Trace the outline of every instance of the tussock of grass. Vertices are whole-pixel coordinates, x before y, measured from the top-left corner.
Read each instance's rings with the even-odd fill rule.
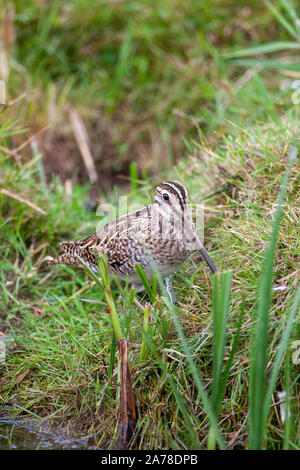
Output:
[[[118,405],[118,392],[116,368],[108,383],[106,379],[109,367],[112,330],[104,294],[80,272],[64,267],[51,268],[41,263],[41,256],[52,251],[57,242],[67,237],[76,238],[76,232],[82,223],[87,233],[95,223],[94,213],[85,210],[82,203],[87,189],[75,187],[72,196],[67,199],[64,186],[57,182],[44,191],[34,164],[20,173],[12,159],[6,158],[6,179],[11,189],[17,193],[26,185],[26,197],[47,210],[48,216],[38,215],[24,205],[1,194],[1,212],[2,226],[1,249],[3,257],[1,280],[1,314],[6,333],[14,338],[14,345],[10,345],[1,383],[3,404],[11,405],[10,414],[45,417],[54,427],[58,425],[69,432],[90,434],[101,447],[113,447],[117,443],[116,416]],[[225,440],[231,446],[247,446],[249,344],[257,293],[257,282],[264,253],[270,234],[281,178],[286,165],[289,144],[295,141],[296,129],[283,123],[277,133],[274,125],[242,133],[234,140],[225,138],[217,148],[198,146],[188,162],[179,168],[181,179],[190,189],[190,200],[197,201],[214,192],[205,202],[207,206],[208,247],[219,267],[233,270],[233,287],[225,350],[226,359],[237,327],[241,302],[246,306],[237,352],[234,358],[220,413],[219,424]],[[165,324],[156,314],[156,306],[150,314],[147,332],[151,336],[155,353],[149,349],[145,360],[140,359],[143,330],[143,313],[134,305],[129,305],[131,320],[128,330],[129,354],[139,418],[139,440],[133,444],[143,448],[179,448],[192,446],[174,391],[156,356],[162,358],[191,417],[201,446],[206,445],[209,424],[196,390],[184,352],[173,327],[165,334]],[[197,256],[178,271],[174,281],[179,314],[193,359],[199,369],[205,388],[209,390],[212,375],[211,284],[208,272]],[[269,361],[267,367],[270,371],[297,280],[297,221],[299,217],[299,168],[294,165],[284,208],[285,214],[280,228],[275,267],[275,285],[285,289],[273,292],[270,327]],[[271,411],[266,442],[268,448],[279,448],[283,430],[276,405]],[[127,306],[127,294],[113,293],[122,325]],[[291,391],[292,403],[295,408],[295,367],[292,363],[288,365],[292,376]],[[291,420],[290,446],[295,447],[296,417],[293,413]],[[285,375],[284,371],[279,378],[276,390],[284,389]],[[97,304],[82,302],[82,298],[97,299]],[[162,304],[159,310],[169,316],[168,311]],[[295,328],[291,336],[297,338]],[[144,190],[144,202],[148,196]]]

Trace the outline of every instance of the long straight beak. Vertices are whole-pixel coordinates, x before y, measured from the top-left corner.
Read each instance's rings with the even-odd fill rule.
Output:
[[[199,251],[210,268],[213,274],[217,272],[217,269],[207,252],[203,247],[199,250]]]
[[[210,268],[213,274],[217,272],[217,269],[215,265],[208,254],[200,240],[198,236],[196,234],[196,243],[198,244],[199,250],[204,259]],[[194,233],[195,235],[195,232]]]
[[[198,236],[196,233],[195,229],[193,229],[188,223],[188,230],[193,237],[196,242],[197,248],[200,252],[202,256],[208,265],[211,270],[213,274],[217,272],[218,271],[215,265],[208,254]]]

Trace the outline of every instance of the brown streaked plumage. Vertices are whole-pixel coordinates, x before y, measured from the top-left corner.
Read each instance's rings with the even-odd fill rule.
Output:
[[[194,252],[199,250],[213,273],[216,272],[216,268],[197,236],[194,224],[187,210],[188,194],[186,188],[176,181],[162,182],[157,188],[153,203],[134,212],[121,217],[103,227],[102,229],[82,240],[61,243],[60,247],[63,252],[61,256],[51,260],[49,264],[66,264],[76,266],[83,266],[78,257],[90,267],[93,271],[98,272],[96,253],[100,254],[107,253],[109,271],[121,279],[128,277],[129,281],[138,291],[142,290],[139,277],[135,269],[136,264],[140,264],[151,282],[156,269],[162,277],[167,277],[171,274]]]

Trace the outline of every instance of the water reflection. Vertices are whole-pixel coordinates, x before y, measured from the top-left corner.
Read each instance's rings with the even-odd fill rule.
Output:
[[[95,447],[89,445],[89,437],[84,437],[77,439],[69,439],[54,433],[50,430],[46,430],[28,420],[19,419],[14,421],[8,418],[0,418],[0,450],[15,449],[29,450],[48,449],[60,450],[65,449],[95,449]]]

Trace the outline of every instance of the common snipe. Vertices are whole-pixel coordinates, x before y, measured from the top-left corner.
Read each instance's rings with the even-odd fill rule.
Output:
[[[148,279],[152,281],[154,272],[158,271],[162,278],[168,278],[194,251],[199,251],[214,274],[217,270],[197,235],[195,227],[187,208],[188,193],[185,187],[175,181],[162,182],[157,188],[153,203],[143,207],[135,212],[125,215],[106,225],[98,231],[84,239],[77,241],[62,242],[60,246],[63,253],[57,258],[51,259],[50,264],[64,264],[78,266],[82,266],[80,259],[88,265],[94,272],[98,272],[96,253],[100,254],[107,253],[109,271],[121,279],[128,277],[129,281],[138,292],[143,290],[139,276],[134,268],[137,263],[143,268]]]

